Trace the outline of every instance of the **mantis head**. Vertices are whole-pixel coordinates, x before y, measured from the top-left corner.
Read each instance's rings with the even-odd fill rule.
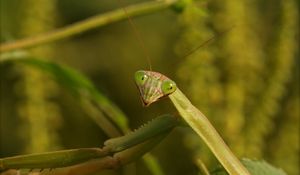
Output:
[[[176,83],[167,77],[161,74],[161,73],[150,71],[149,71],[140,70],[135,73],[135,82],[139,90],[142,101],[144,106],[148,106],[152,103],[172,93],[177,89],[176,84]]]

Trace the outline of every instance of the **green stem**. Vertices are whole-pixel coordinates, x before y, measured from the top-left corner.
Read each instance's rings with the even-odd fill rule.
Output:
[[[235,156],[228,147],[212,125],[206,117],[194,106],[191,103],[185,95],[178,89],[169,96],[171,100],[181,115],[192,128],[205,142],[214,154],[230,175],[251,175],[248,171]]]
[[[2,170],[11,169],[17,169],[28,168],[32,169],[37,168],[37,169],[52,168],[63,167],[72,165],[86,161],[91,159],[104,157],[108,155],[110,153],[108,149],[92,148],[82,148],[78,149],[74,149],[51,152],[32,154],[16,156],[12,157],[2,158],[0,160],[0,173]]]
[[[60,29],[28,38],[23,39],[10,43],[0,44],[0,52],[5,52],[17,49],[26,48],[41,44],[43,44],[70,37],[75,35],[97,27],[103,26],[110,23],[125,19],[127,18],[127,16],[122,9],[118,9],[113,11],[98,15],[76,23]],[[129,16],[138,16],[150,13],[156,11],[164,9],[176,3],[179,0],[161,0],[159,1],[152,1],[129,6],[125,7]]]

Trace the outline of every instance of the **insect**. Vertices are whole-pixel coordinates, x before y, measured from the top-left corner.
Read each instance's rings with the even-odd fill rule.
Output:
[[[148,53],[138,31],[127,12],[126,8],[122,7],[135,34],[143,49],[149,64],[150,71],[144,70],[140,70],[136,72],[134,76],[136,85],[137,85],[140,95],[142,101],[144,106],[148,106],[153,103],[165,97],[169,96],[175,107],[179,113],[190,126],[205,142],[220,162],[228,172],[229,174],[234,175],[251,175],[248,171],[242,164],[235,156],[209,121],[204,114],[201,113],[177,87],[176,83],[161,73],[152,71],[150,57],[146,54]],[[209,38],[204,44],[208,43],[213,38]],[[187,54],[190,55],[200,47],[196,47],[198,48]]]
[[[221,137],[209,121],[189,100],[180,90],[176,85],[174,81],[171,80],[165,76],[157,72],[140,70],[135,73],[135,81],[138,88],[140,92],[142,101],[145,106],[149,106],[150,104],[155,102],[164,97],[169,97],[180,114],[184,119],[197,134],[202,138],[224,167],[231,175],[251,175],[248,171],[235,156],[224,142]]]
[[[177,87],[176,88],[176,83],[164,75],[161,74],[157,72],[140,70],[135,73],[135,82],[139,90],[142,101],[144,106],[149,106],[150,104],[155,102],[162,98],[167,96],[175,91]]]
[[[140,70],[135,73],[135,82],[139,90],[141,97],[144,106],[148,106],[153,103],[164,97],[169,97],[180,114],[184,119],[197,134],[202,138],[224,167],[230,174],[235,175],[251,175],[248,171],[235,156],[224,142],[221,137],[209,121],[189,100],[180,90],[176,85],[176,83],[164,75],[157,72]]]

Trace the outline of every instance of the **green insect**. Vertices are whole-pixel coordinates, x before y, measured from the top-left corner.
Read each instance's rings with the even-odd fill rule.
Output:
[[[209,121],[189,100],[180,90],[176,85],[176,83],[164,75],[160,73],[151,71],[140,70],[135,73],[135,82],[139,90],[142,101],[144,106],[148,106],[153,103],[164,97],[169,97],[180,114],[183,118],[198,135],[202,138],[224,167],[231,175],[251,175],[248,171],[235,156],[228,147],[215,129]]]
[[[157,101],[162,98],[167,96],[172,93],[177,89],[176,84],[175,82],[160,73],[151,71],[140,70],[135,73],[135,82],[139,90],[142,101],[144,106],[148,106],[152,103]]]
[[[151,67],[151,60],[146,49],[140,34],[131,20],[125,8],[123,8],[124,12],[128,15],[129,22],[143,50],[149,65],[150,71],[144,70],[140,70],[135,73],[135,83],[139,90],[140,96],[144,106],[148,106],[153,103],[163,98],[168,96],[171,100],[179,113],[183,118],[197,134],[201,137],[211,150],[230,175],[251,175],[248,171],[231,151],[216,130],[209,121],[204,114],[201,113],[177,87],[176,83],[161,73],[152,71]],[[214,36],[205,42],[200,45],[195,49],[191,52],[186,55],[187,56],[191,54],[198,49],[206,44],[210,41],[214,39]]]
[[[197,134],[201,137],[211,150],[230,175],[251,175],[248,171],[231,151],[218,133],[209,121],[204,114],[201,113],[177,87],[176,83],[163,74],[151,70],[151,61],[144,46],[143,40],[139,40],[142,47],[146,56],[146,58],[149,64],[150,71],[142,70],[137,71],[134,76],[135,80],[135,83],[139,90],[140,96],[144,106],[148,106],[153,103],[163,98],[168,96],[171,100],[179,113],[183,118]],[[134,30],[137,37],[140,39],[141,37],[133,23],[131,22],[131,26]],[[202,44],[197,49],[204,45]],[[210,38],[208,41],[213,40]],[[189,55],[194,52],[190,52]],[[123,10],[126,12],[126,9]]]

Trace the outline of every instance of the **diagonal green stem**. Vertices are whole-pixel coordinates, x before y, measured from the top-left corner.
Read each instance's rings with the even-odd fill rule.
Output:
[[[191,103],[185,95],[178,89],[169,96],[171,100],[181,115],[192,128],[205,142],[214,154],[230,175],[251,175],[248,171],[235,156],[228,147],[212,125],[206,117],[194,106]]]
[[[123,9],[118,9],[113,11],[98,15],[76,23],[60,29],[28,38],[23,39],[15,41],[11,43],[0,44],[0,52],[5,52],[17,49],[26,48],[55,41],[69,37],[86,31],[98,27],[103,26],[107,24],[128,18],[126,13],[125,15]],[[128,15],[133,16],[138,16],[150,13],[156,11],[164,9],[176,3],[179,0],[162,0],[158,1],[153,1],[142,3],[135,5],[131,5],[126,7]]]
[[[95,158],[99,158],[107,156],[109,154],[109,150],[107,149],[93,148],[81,148],[79,149],[75,149],[58,151],[45,153],[41,153],[24,155],[17,156],[0,159],[0,173],[2,171],[1,170],[10,169],[17,169],[28,168],[32,169],[36,168],[40,169],[47,168],[52,168],[63,167],[73,165],[79,163]]]

